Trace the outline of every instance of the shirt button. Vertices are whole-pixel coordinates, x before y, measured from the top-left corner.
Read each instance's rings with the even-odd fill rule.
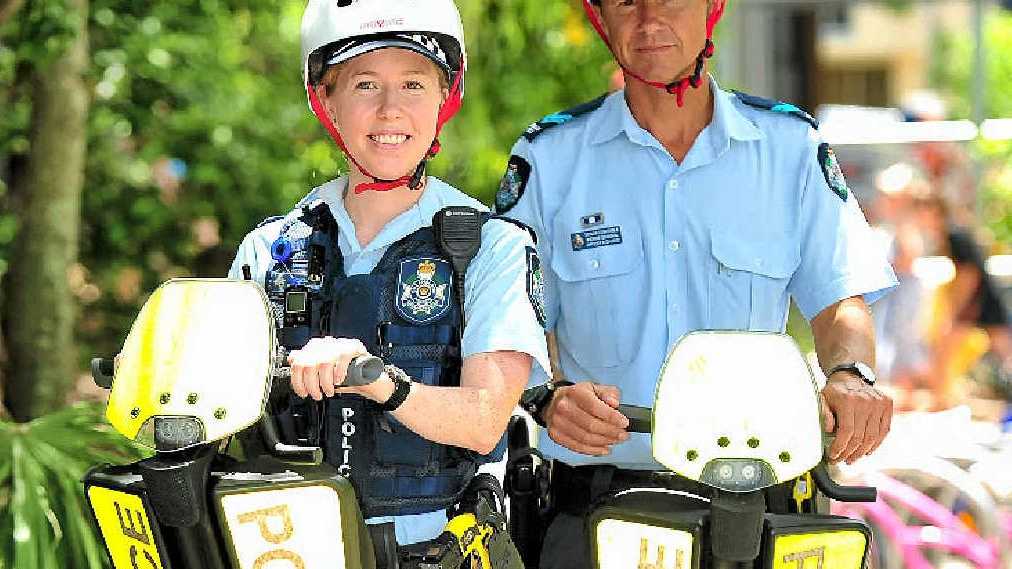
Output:
[[[590,261],[590,267],[594,269],[598,269],[600,266],[600,262],[595,259]]]
[[[670,190],[675,190],[679,187],[679,183],[677,179],[670,179],[667,184],[667,188]]]
[[[669,243],[669,248],[672,252],[676,252],[680,249],[680,245],[679,241],[675,240]]]

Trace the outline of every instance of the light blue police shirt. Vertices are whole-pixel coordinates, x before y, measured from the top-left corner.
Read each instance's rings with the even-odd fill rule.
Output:
[[[492,221],[483,226],[481,248],[468,267],[465,278],[465,327],[462,346],[463,357],[485,352],[514,351],[528,354],[538,363],[533,367],[540,376],[550,369],[544,334],[528,295],[526,247],[534,245],[530,234],[512,223]],[[344,206],[342,197],[348,180],[343,177],[316,188],[300,202],[300,206],[321,199],[327,204],[339,227],[339,244],[347,275],[366,274],[373,270],[390,245],[423,227],[430,226],[434,214],[445,207],[453,205],[468,206],[487,212],[485,205],[434,177],[430,177],[417,204],[390,221],[365,248],[357,240],[354,226]],[[247,263],[255,280],[263,286],[265,274],[273,263],[270,248],[288,218],[301,215],[298,205],[288,216],[263,225],[248,234],[241,243],[229,274],[229,278],[242,278],[242,266]],[[419,515],[370,518],[369,523],[394,521],[397,540],[401,545],[431,539],[439,535],[447,520],[443,510]]]
[[[513,191],[520,191],[523,171],[529,164],[530,176],[517,204],[505,214],[531,226],[538,232],[540,257],[545,270],[546,328],[557,335],[561,370],[566,379],[618,385],[624,403],[650,407],[662,362],[677,339],[689,332],[708,328],[784,332],[791,297],[808,320],[838,301],[861,294],[871,304],[896,284],[895,276],[852,194],[845,201],[831,189],[817,158],[820,141],[816,129],[797,117],[746,106],[736,95],[720,90],[713,80],[715,103],[712,121],[700,134],[681,163],[677,163],[657,140],[634,120],[622,91],[609,95],[598,109],[543,131],[532,142],[522,137],[511,152]],[[603,458],[571,452],[544,435],[540,450],[571,465],[608,463],[627,468],[655,468],[647,435],[635,434]],[[546,378],[534,372],[530,383],[542,383]],[[517,156],[527,162],[517,175]]]

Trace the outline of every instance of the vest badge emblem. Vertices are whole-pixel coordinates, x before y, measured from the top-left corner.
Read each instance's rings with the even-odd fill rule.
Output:
[[[396,299],[396,307],[399,314],[408,321],[417,324],[425,324],[438,319],[446,314],[450,307],[452,272],[449,262],[439,259],[421,258],[401,261],[398,279],[399,289]]]

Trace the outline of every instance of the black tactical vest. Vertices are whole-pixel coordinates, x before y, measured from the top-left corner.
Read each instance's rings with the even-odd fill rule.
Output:
[[[331,218],[311,227],[300,221],[288,223],[273,248],[276,263],[265,279],[276,314],[286,313],[284,288],[315,290],[319,301],[309,301],[305,309],[311,323],[300,332],[294,327],[281,337],[290,348],[303,346],[309,337],[326,335],[359,339],[371,353],[404,370],[414,381],[437,386],[459,386],[461,362],[461,304],[451,260],[441,252],[432,227],[424,227],[392,244],[371,273],[347,276],[336,238],[336,225]],[[505,437],[490,455],[484,456],[466,449],[429,442],[398,422],[391,414],[380,411],[378,404],[358,396],[340,396],[325,400],[320,413],[312,401],[293,398],[290,414],[303,417],[318,414],[319,437],[304,439],[323,446],[326,460],[354,482],[365,517],[422,513],[443,509],[455,503],[481,463],[501,459],[505,446]],[[327,257],[324,279],[306,277],[314,270],[314,258]],[[324,213],[319,206],[313,210],[318,218]],[[313,242],[319,247],[315,253],[311,251]]]

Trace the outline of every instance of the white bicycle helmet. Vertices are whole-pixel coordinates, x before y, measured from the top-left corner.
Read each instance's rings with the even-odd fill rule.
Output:
[[[386,191],[406,184],[413,189],[419,189],[427,160],[436,155],[440,148],[438,137],[442,128],[459,110],[462,104],[466,56],[462,22],[454,0],[309,0],[302,20],[301,33],[303,76],[310,107],[337,144],[362,172],[375,180],[370,184],[361,184],[354,189],[357,194],[369,190]],[[381,180],[369,174],[351,154],[316,94],[314,87],[321,81],[328,67],[374,50],[391,47],[409,49],[429,58],[447,73],[451,90],[437,117],[436,136],[428,152],[412,175],[393,180]]]

